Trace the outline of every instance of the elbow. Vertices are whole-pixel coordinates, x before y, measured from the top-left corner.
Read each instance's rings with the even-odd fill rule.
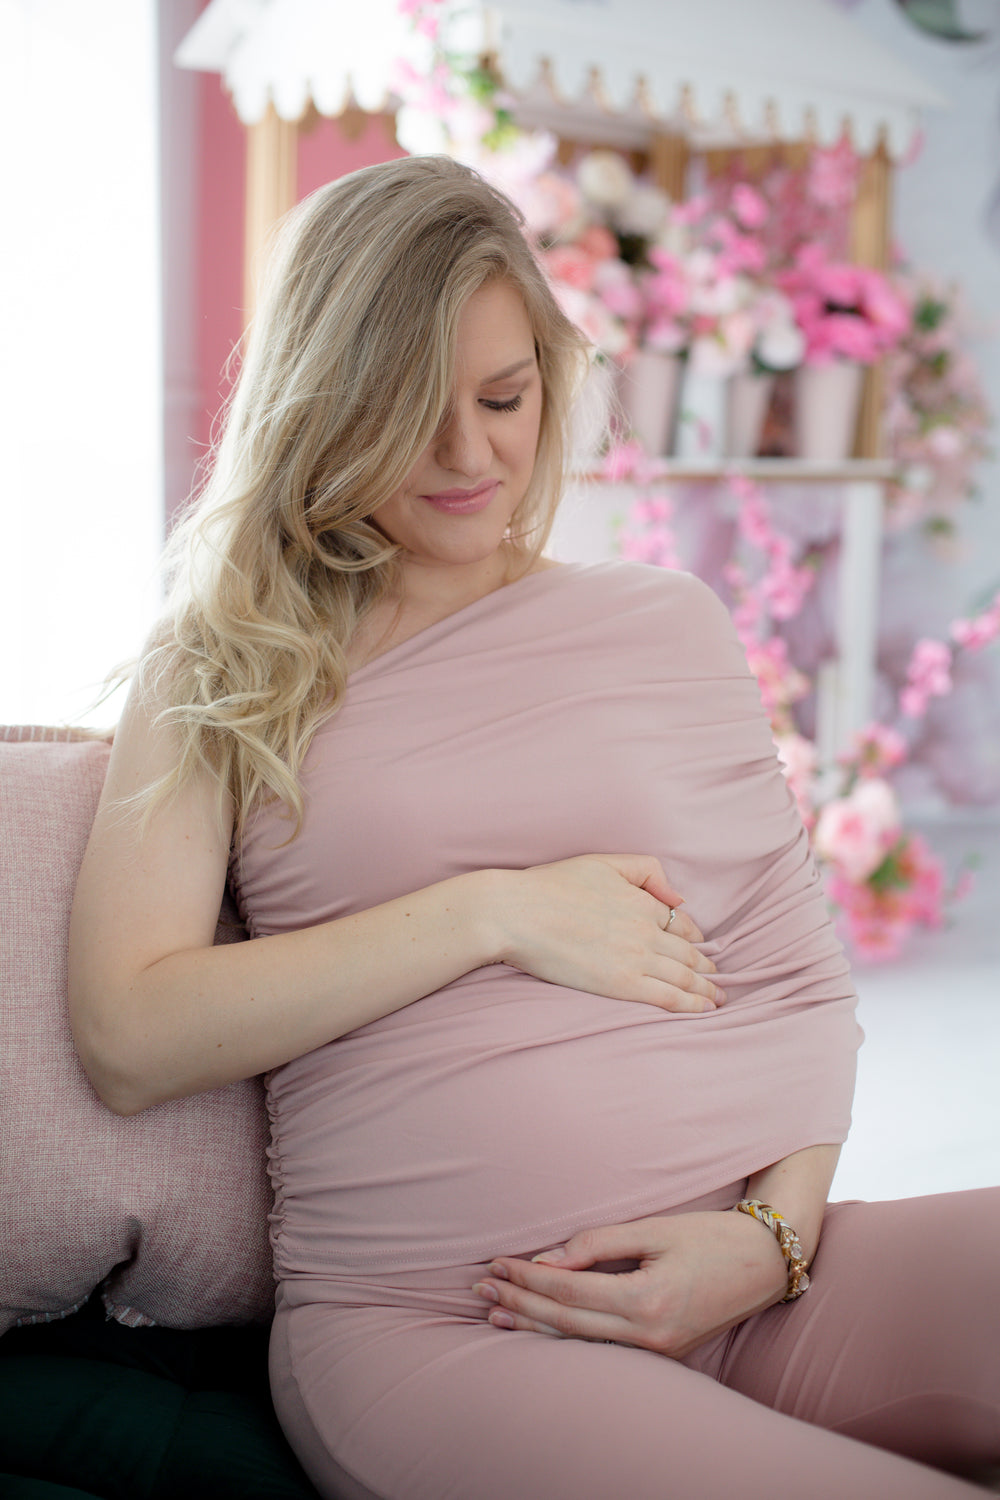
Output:
[[[76,1048],[81,1065],[93,1090],[104,1105],[113,1113],[121,1117],[135,1116],[158,1101],[129,1070],[122,1065],[121,1060],[89,1045],[83,1038],[75,1036]]]
[[[122,1117],[131,1117],[161,1101],[162,1095],[155,1094],[150,1079],[131,1063],[124,1028],[120,1021],[100,1020],[74,997],[71,989],[70,1012],[73,1041],[81,1066],[98,1098],[113,1113]]]

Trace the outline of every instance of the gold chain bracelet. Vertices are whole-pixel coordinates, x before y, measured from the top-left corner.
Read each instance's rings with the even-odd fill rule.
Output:
[[[788,1278],[786,1295],[780,1301],[789,1302],[801,1296],[809,1287],[810,1279],[807,1273],[807,1260],[797,1234],[777,1210],[758,1200],[743,1199],[735,1205],[736,1210],[752,1216],[772,1231],[776,1238],[786,1262]]]

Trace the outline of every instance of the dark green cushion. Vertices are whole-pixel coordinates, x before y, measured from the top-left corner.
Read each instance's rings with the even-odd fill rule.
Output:
[[[0,1498],[35,1500],[35,1490],[8,1488],[31,1480],[57,1486],[51,1500],[81,1495],[107,1500],[315,1500],[315,1494],[287,1445],[272,1412],[267,1383],[267,1330],[259,1328],[194,1330],[130,1329],[104,1320],[100,1309],[87,1308],[69,1320],[12,1331],[0,1340]],[[36,1500],[50,1500],[43,1487]]]
[[[0,1500],[102,1500],[91,1492],[52,1483],[47,1481],[0,1474]]]

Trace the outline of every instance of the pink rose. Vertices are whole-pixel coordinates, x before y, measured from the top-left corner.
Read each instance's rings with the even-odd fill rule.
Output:
[[[859,781],[848,796],[831,800],[821,810],[815,830],[815,847],[820,856],[831,861],[849,881],[857,883],[865,880],[876,870],[898,838],[901,824],[899,806],[892,788],[882,779],[869,778]]]

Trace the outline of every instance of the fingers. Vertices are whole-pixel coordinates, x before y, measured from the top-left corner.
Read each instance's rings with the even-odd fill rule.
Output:
[[[531,1266],[550,1265],[563,1270],[579,1271],[597,1263],[641,1259],[645,1256],[662,1250],[662,1219],[643,1219],[584,1230],[572,1236],[564,1245],[539,1254],[526,1264]],[[492,1264],[507,1268],[507,1261],[497,1260]],[[523,1263],[514,1261],[515,1266]]]
[[[496,1327],[543,1332],[559,1336],[599,1340],[628,1341],[632,1328],[623,1313],[624,1299],[620,1277],[585,1272],[580,1274],[520,1261],[493,1262],[490,1268],[496,1279],[485,1279],[474,1286],[473,1291],[492,1305],[488,1320]]]
[[[644,889],[666,906],[678,907],[685,899],[669,882],[659,861],[650,856],[638,855],[603,855],[597,856],[609,864],[633,884]]]
[[[661,928],[663,935],[656,954],[657,962],[650,968],[648,978],[666,986],[668,990],[661,992],[654,989],[643,997],[648,1003],[661,1004],[668,1010],[696,1012],[717,1007],[726,1001],[725,991],[713,980],[717,970],[715,963],[694,945],[703,939],[700,931],[687,915],[678,913],[673,923]]]
[[[704,936],[700,929],[689,915],[679,907],[671,907],[666,911],[657,915],[658,924],[664,932],[668,932],[673,937],[679,937],[692,944],[704,941]],[[671,921],[668,912],[672,910],[674,914]]]
[[[674,1012],[697,1013],[718,1008],[727,998],[725,992],[714,979],[716,971],[714,963],[696,950],[683,945],[686,950],[678,955],[673,951],[666,951],[652,957],[645,978],[638,988],[636,997],[640,1002],[653,1004]]]

